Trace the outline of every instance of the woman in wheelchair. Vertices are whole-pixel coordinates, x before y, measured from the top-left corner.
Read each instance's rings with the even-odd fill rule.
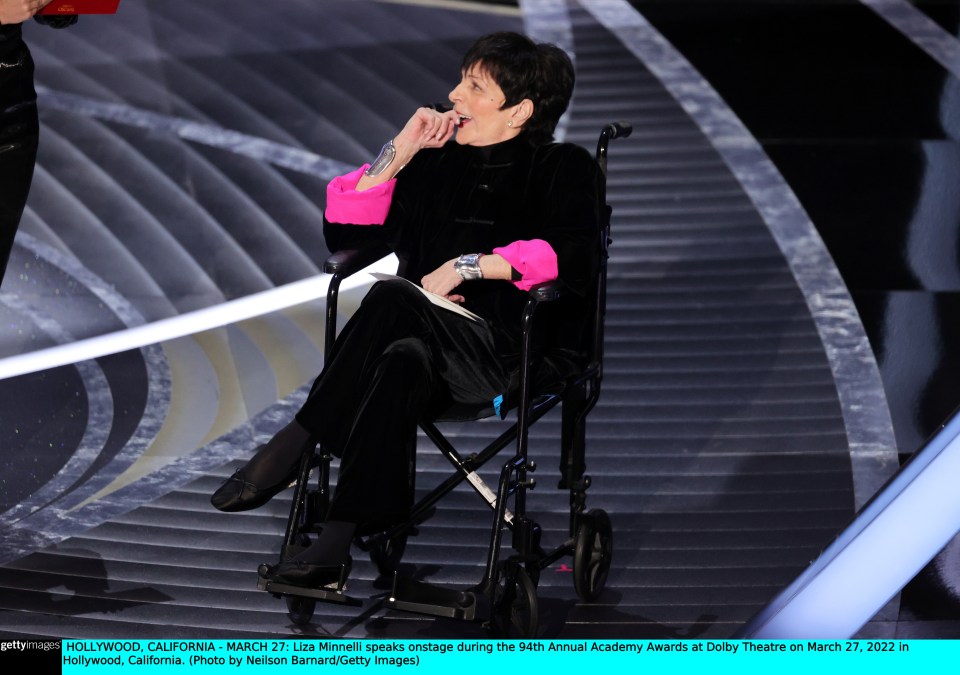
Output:
[[[338,479],[326,521],[316,541],[297,555],[268,569],[267,578],[294,585],[319,587],[338,579],[354,536],[382,531],[409,515],[417,422],[426,419],[471,419],[505,413],[517,396],[522,311],[531,286],[558,278],[569,291],[561,301],[546,303],[537,323],[538,380],[579,353],[600,253],[598,191],[602,176],[592,155],[577,145],[551,143],[556,124],[569,103],[574,84],[573,64],[561,49],[512,33],[496,33],[479,39],[463,57],[460,82],[449,94],[452,110],[419,109],[373,163],[333,180],[328,187],[324,232],[331,251],[377,246],[397,253],[400,276],[481,316],[480,322],[436,306],[418,289],[401,279],[376,283],[340,334],[304,405],[294,418],[213,494],[212,505],[223,511],[244,511],[261,506],[294,480],[302,454],[319,444],[340,460]]]

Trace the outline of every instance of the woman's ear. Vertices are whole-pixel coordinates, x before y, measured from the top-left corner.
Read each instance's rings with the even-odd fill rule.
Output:
[[[532,117],[534,110],[534,103],[529,99],[524,99],[514,107],[514,111],[512,117],[515,127],[521,127]]]

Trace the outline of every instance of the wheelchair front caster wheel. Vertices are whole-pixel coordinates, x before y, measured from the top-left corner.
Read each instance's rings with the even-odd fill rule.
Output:
[[[528,639],[536,637],[539,619],[536,587],[525,570],[518,566],[508,566],[501,574],[496,590],[490,627],[493,637],[511,639]]]
[[[408,535],[405,532],[391,539],[386,539],[379,542],[370,549],[369,554],[370,560],[376,567],[381,576],[392,578],[399,565],[405,550]]]
[[[286,600],[288,615],[294,624],[300,626],[309,624],[313,616],[315,609],[316,603],[313,599],[299,597],[287,596]]]
[[[606,512],[601,509],[595,509],[588,512],[581,520],[577,530],[573,560],[573,572],[575,591],[584,602],[593,602],[602,593],[607,579],[612,559],[613,547],[611,522]]]

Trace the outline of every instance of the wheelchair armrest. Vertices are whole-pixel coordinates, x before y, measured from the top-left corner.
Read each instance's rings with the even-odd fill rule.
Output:
[[[539,302],[547,302],[559,299],[565,293],[565,286],[558,280],[552,280],[535,285],[528,290],[529,299]]]
[[[326,299],[325,340],[324,355],[329,356],[336,337],[339,288],[342,280],[356,273],[390,253],[389,249],[385,245],[375,244],[358,249],[346,249],[335,252],[324,262],[324,272],[332,275],[327,291]]]
[[[347,249],[335,252],[324,262],[324,272],[331,274],[338,274],[342,278],[352,275],[390,253],[386,246],[376,245],[358,249]]]

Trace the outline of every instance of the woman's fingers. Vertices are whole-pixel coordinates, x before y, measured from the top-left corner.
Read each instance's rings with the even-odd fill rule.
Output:
[[[457,116],[453,111],[442,113],[428,109],[421,109],[427,111],[430,115],[430,125],[424,129],[424,132],[422,137],[423,147],[440,147],[450,139],[455,132]]]
[[[424,276],[421,280],[421,286],[426,290],[432,293],[442,296],[447,297],[450,293],[462,281],[454,266],[456,259],[452,259],[429,274]]]
[[[433,148],[442,146],[454,135],[458,119],[457,115],[451,111],[444,113],[428,108],[419,108],[408,121],[398,136],[399,139],[419,148]]]

